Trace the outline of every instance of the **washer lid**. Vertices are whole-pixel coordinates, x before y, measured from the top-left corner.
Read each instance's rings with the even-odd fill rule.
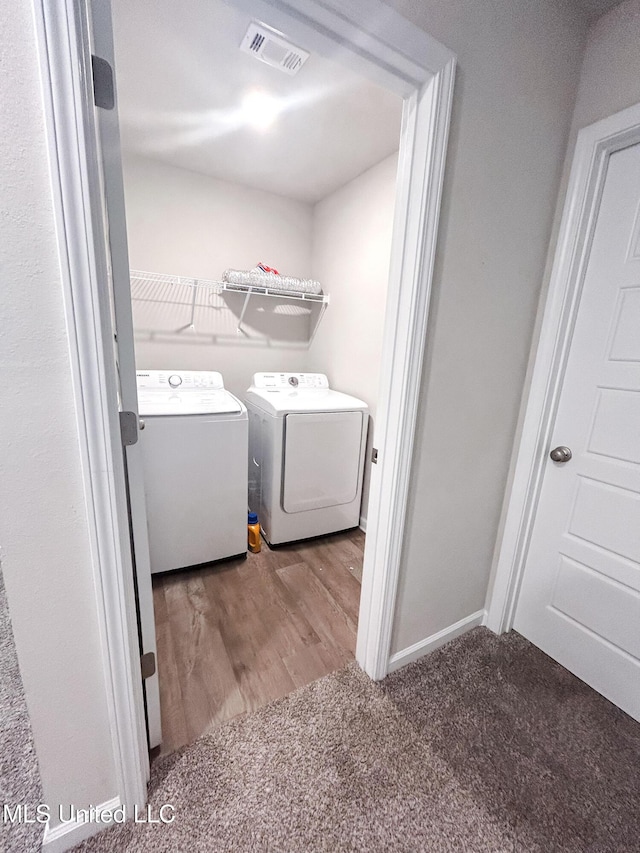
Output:
[[[183,415],[226,414],[241,413],[245,407],[231,393],[225,390],[192,392],[158,391],[149,392],[142,390],[138,392],[138,400],[139,414],[143,416],[164,415]]]
[[[209,371],[170,371],[151,370],[137,372],[138,398],[139,413],[144,416],[161,415],[230,414],[243,412],[244,407],[234,396],[224,389],[221,373]]]

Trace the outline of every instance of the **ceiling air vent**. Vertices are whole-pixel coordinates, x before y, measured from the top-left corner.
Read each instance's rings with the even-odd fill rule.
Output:
[[[296,74],[308,58],[310,54],[289,42],[281,35],[259,23],[254,21],[250,25],[240,46],[241,51],[254,56],[267,64],[280,70],[290,75]]]

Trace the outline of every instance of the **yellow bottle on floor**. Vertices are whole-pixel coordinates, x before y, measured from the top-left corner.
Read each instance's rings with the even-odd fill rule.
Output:
[[[249,512],[248,517],[248,550],[254,553],[260,552],[261,546],[260,527],[257,514]]]

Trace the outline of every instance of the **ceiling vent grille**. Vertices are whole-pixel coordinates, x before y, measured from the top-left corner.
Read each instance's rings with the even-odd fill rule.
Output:
[[[240,46],[242,51],[251,55],[271,66],[277,68],[290,75],[296,74],[309,57],[309,53],[296,46],[274,31],[254,21],[250,25]]]

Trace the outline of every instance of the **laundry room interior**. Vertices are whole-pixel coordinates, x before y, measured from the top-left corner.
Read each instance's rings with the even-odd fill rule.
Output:
[[[306,49],[239,6],[219,0],[112,0],[117,89],[139,405],[156,635],[163,753],[181,747],[216,725],[276,699],[344,665],[354,657],[385,320],[403,106],[402,98],[339,61]]]

